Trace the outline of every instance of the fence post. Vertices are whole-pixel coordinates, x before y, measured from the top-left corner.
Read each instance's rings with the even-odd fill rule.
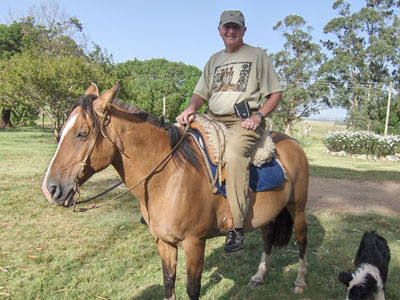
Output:
[[[385,125],[384,136],[385,138],[387,135],[388,125],[390,112],[391,98],[392,86],[392,82],[390,82],[389,92],[388,99],[387,109]]]

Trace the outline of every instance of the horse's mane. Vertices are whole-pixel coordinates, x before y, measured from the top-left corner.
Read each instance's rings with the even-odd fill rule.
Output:
[[[115,98],[113,100],[113,104],[136,117],[141,119],[150,124],[168,131],[171,149],[178,143],[184,131],[171,123],[166,123],[162,120],[142,110],[119,99]],[[190,163],[193,167],[198,168],[200,164],[197,154],[193,147],[189,142],[188,136],[186,136],[173,154],[174,159],[180,166],[186,166],[182,158]],[[95,125],[95,126],[99,126],[97,119],[96,119],[93,107],[93,101],[99,97],[92,95],[86,95],[79,99],[76,106],[81,106],[83,110],[87,112]]]

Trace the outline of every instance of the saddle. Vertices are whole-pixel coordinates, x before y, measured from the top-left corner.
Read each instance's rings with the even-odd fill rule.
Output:
[[[191,123],[191,127],[192,131],[189,132],[197,143],[203,155],[207,168],[212,186],[212,192],[216,193],[219,192],[226,197],[225,186],[225,171],[222,165],[224,158],[224,152],[229,133],[228,129],[223,123],[215,121],[205,114],[195,114],[195,121]],[[267,129],[256,144],[250,156],[250,181],[249,190],[255,192],[265,190],[278,186],[283,182],[285,175],[283,168],[280,163],[275,151],[275,145]],[[227,216],[226,225],[228,229],[233,226],[233,222],[228,202],[227,203]]]
[[[212,119],[204,114],[196,114],[195,122],[191,123],[191,128],[195,130],[191,133],[198,145],[202,153],[207,166],[209,175],[213,188],[214,193],[219,192],[226,196],[225,191],[225,170],[222,165],[224,158],[224,153],[226,142],[229,136],[228,128],[223,124]],[[255,192],[269,189],[281,184],[285,176],[284,172],[275,151],[275,145],[267,129],[256,144],[250,156],[250,189]]]

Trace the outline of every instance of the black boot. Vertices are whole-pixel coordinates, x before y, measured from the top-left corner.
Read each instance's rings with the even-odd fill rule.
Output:
[[[224,250],[226,252],[234,252],[240,250],[244,248],[244,232],[243,228],[236,228],[234,229],[229,231],[226,237],[225,245]]]
[[[146,225],[147,225],[147,224],[143,216],[141,216],[140,221],[141,224]]]

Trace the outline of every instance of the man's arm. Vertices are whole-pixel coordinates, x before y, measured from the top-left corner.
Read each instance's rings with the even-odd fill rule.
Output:
[[[195,116],[191,115],[190,115],[198,110],[203,106],[206,101],[198,95],[197,94],[193,94],[192,98],[188,106],[180,115],[176,117],[176,119],[179,123],[184,125],[193,121]]]
[[[258,112],[262,113],[263,116],[266,117],[276,108],[280,101],[282,96],[282,92],[277,92],[270,94],[269,98],[265,101],[263,105],[258,111]],[[249,118],[243,121],[241,127],[244,128],[251,130],[254,130],[259,127],[262,121],[262,120],[258,115],[254,115]]]

